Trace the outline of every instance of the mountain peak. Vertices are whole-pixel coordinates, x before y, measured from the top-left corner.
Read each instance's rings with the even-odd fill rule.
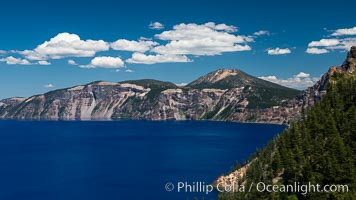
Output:
[[[350,49],[350,51],[348,55],[348,57],[350,57],[356,59],[356,46],[352,46]]]
[[[341,73],[352,74],[356,71],[356,46],[352,46],[350,49],[346,58],[342,65],[337,67],[335,66],[331,67],[325,76],[331,77],[333,76],[335,72]]]
[[[353,73],[356,69],[356,46],[352,46],[350,49],[350,52],[349,50],[347,58],[346,60],[341,67],[342,67],[343,70],[349,72],[349,73]]]
[[[256,86],[262,88],[268,87],[267,88],[283,89],[298,91],[293,89],[292,89],[267,81],[258,78],[250,75],[238,69],[219,69],[209,73],[205,75],[200,77],[196,80],[187,85],[187,87],[196,88],[213,88],[224,89],[239,88],[249,86]]]
[[[350,50],[349,56],[351,54],[353,58],[356,58],[356,46],[352,46]]]
[[[187,85],[188,87],[197,88],[209,87],[214,88],[220,88],[225,89],[223,88],[238,87],[247,81],[248,82],[251,78],[249,75],[237,69],[219,69],[214,71],[200,77],[196,80]],[[234,80],[236,81],[231,81]]]
[[[218,82],[219,81],[230,76],[235,76],[242,72],[241,71],[237,69],[219,69],[206,75],[207,80],[212,83]]]

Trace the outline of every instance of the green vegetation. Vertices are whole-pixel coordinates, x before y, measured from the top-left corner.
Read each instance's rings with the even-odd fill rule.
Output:
[[[247,106],[248,109],[254,109],[258,108],[260,109],[267,108],[278,105],[281,105],[282,100],[289,99],[290,99],[296,96],[300,91],[288,88],[284,88],[280,87],[279,88],[260,86],[256,86],[258,87],[251,87],[254,88],[250,91],[248,91],[248,97],[249,103]]]
[[[139,80],[132,80],[120,82],[121,83],[126,83],[133,84],[145,87],[146,88],[158,87],[163,88],[177,88],[179,87],[170,82],[158,81],[159,80],[149,79],[143,79]]]
[[[356,80],[354,76],[342,74],[336,74],[327,89],[327,94],[314,106],[304,115],[302,119],[292,124],[291,127],[278,136],[273,140],[264,148],[256,152],[250,160],[257,158],[250,166],[247,171],[246,175],[241,182],[245,182],[248,187],[252,183],[263,182],[267,184],[272,184],[272,179],[280,178],[278,184],[288,185],[296,182],[300,185],[310,183],[315,185],[319,183],[322,187],[326,185],[348,185],[349,192],[312,192],[305,195],[301,193],[276,193],[258,192],[254,186],[251,192],[225,193],[220,194],[219,199],[223,200],[232,199],[310,199],[314,200],[333,199],[356,199],[356,101]]]
[[[146,96],[148,101],[153,102],[158,97],[161,92],[167,89],[174,89],[179,87],[174,84],[169,82],[167,82],[159,81],[151,79],[144,79],[140,80],[134,80],[121,82],[121,83],[125,83],[134,84],[145,87],[146,88],[150,88],[151,90]]]
[[[228,105],[219,115],[217,118],[220,119],[227,119],[234,111],[234,110],[232,106],[233,105]]]
[[[219,112],[220,108],[221,107],[215,107],[214,109],[204,114],[201,118],[202,119],[213,119],[214,116]]]

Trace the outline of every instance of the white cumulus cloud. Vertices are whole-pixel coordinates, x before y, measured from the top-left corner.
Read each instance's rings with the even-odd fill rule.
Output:
[[[339,40],[339,44],[337,45],[325,47],[332,50],[338,50],[336,49],[342,50],[346,50],[346,51],[350,50],[351,47],[356,45],[356,37],[354,38],[344,38]]]
[[[275,76],[264,76],[258,77],[258,78],[272,82],[278,84],[288,87],[298,89],[304,89],[313,85],[320,79],[316,77],[310,77],[310,74],[304,72],[300,72],[292,77],[285,79],[280,79]]]
[[[58,59],[66,57],[90,57],[95,56],[96,52],[109,50],[109,44],[102,40],[83,40],[77,35],[64,32],[65,33],[60,33],[54,37],[47,41],[37,46],[35,49],[22,51],[20,53],[30,60],[41,60],[54,59]]]
[[[12,56],[11,56],[4,58],[0,59],[0,62],[6,62],[6,64],[11,65],[29,65],[31,64],[28,60],[19,58],[16,58]]]
[[[176,83],[175,85],[179,87],[183,87],[189,84],[187,83],[184,82],[180,83]]]
[[[130,69],[126,69],[128,70],[125,70],[125,72],[130,73],[134,73],[134,71]]]
[[[145,52],[149,50],[154,46],[159,45],[158,43],[153,41],[147,40],[132,41],[124,39],[120,39],[110,44],[111,48],[115,50],[129,51],[138,52]]]
[[[47,61],[43,60],[37,62],[39,63],[37,64],[42,65],[51,65],[51,63]]]
[[[102,56],[100,57],[96,57],[92,59],[90,65],[94,67],[91,68],[99,67],[106,68],[119,68],[124,66],[124,62],[121,58],[117,57]]]
[[[282,49],[277,47],[278,48],[272,49],[268,49],[267,53],[270,55],[277,55],[290,54],[291,52],[292,51],[288,48],[286,48]]]
[[[326,49],[314,48],[307,48],[306,52],[310,54],[324,54],[330,52]]]
[[[352,27],[354,28],[347,28],[339,29],[335,30],[332,34],[332,36],[337,36],[352,35],[356,35],[356,27]]]
[[[209,22],[205,24],[206,27],[210,27],[211,29],[221,31],[232,32],[236,32],[238,31],[237,27],[231,25],[221,24],[216,24],[213,22]]]
[[[52,84],[47,84],[42,87],[48,88],[51,88],[56,87]]]
[[[162,55],[192,55],[201,56],[205,55],[210,56],[215,55],[219,55],[225,52],[247,51],[252,49],[246,43],[253,41],[253,38],[247,36],[235,35],[231,33],[238,31],[235,26],[231,26],[224,24],[216,24],[212,22],[201,24],[201,25],[193,23],[187,24],[182,23],[173,27],[173,30],[165,31],[159,34],[156,34],[155,37],[161,40],[168,41],[167,45],[162,45],[154,47],[151,51]]]
[[[136,52],[136,53],[133,54],[131,58],[130,58],[125,61],[129,63],[142,64],[147,64],[164,63],[191,62],[191,61],[187,56],[181,55],[159,55],[161,54],[155,55],[148,55],[141,53]]]
[[[296,75],[295,76],[295,77],[300,78],[306,78],[310,77],[310,74],[302,72],[301,72]]]
[[[95,57],[98,52],[113,50],[135,52],[130,59],[126,59],[130,63],[138,63],[147,64],[177,62],[191,62],[188,56],[207,56],[220,55],[226,52],[249,51],[251,48],[248,43],[253,42],[258,35],[263,35],[268,34],[268,31],[262,30],[257,32],[253,35],[249,36],[237,34],[238,28],[235,26],[222,23],[218,24],[213,22],[209,22],[204,24],[191,23],[187,24],[183,23],[175,25],[172,30],[164,31],[155,35],[155,39],[160,40],[161,44],[151,39],[141,37],[139,40],[120,39],[112,42],[107,42],[103,40],[81,39],[79,35],[71,33],[65,32],[60,33],[39,45],[33,49],[4,51],[0,50],[0,54],[9,53],[19,55],[18,58],[10,57],[1,59],[0,61],[10,64],[32,64],[49,65],[51,59],[61,59],[68,58],[67,63],[71,65],[77,65],[83,68],[108,67],[113,68],[124,66],[124,62],[120,58],[116,58],[108,56]],[[71,58],[84,57],[92,58],[91,62],[86,65],[79,65]],[[149,28],[159,30],[164,28],[163,24],[156,21],[149,24]]]
[[[252,35],[258,36],[267,35],[271,34],[268,32],[270,31],[265,30],[261,30],[256,32]]]
[[[308,47],[314,47],[321,46],[325,47],[338,45],[341,42],[337,39],[322,39],[319,41],[313,41],[308,44]]]
[[[73,65],[78,65],[75,61],[70,59],[70,60],[67,61],[68,64]]]
[[[334,50],[348,51],[351,47],[356,45],[356,37],[349,37],[347,38],[334,38],[322,39],[318,41],[313,41],[308,44],[308,49],[307,47],[306,53],[313,54],[319,54],[328,53]]]
[[[162,23],[158,22],[152,22],[149,24],[149,28],[151,29],[158,30],[164,29],[164,25]]]

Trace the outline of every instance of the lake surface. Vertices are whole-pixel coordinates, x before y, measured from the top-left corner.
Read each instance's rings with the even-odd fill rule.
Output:
[[[70,121],[66,122],[60,121],[43,122],[39,121],[0,121],[0,200],[116,200],[159,199],[182,200],[198,198],[217,199],[216,191],[206,196],[204,192],[192,193],[177,190],[176,182],[204,182],[208,185],[224,172],[228,172],[230,168],[237,160],[241,161],[245,159],[259,147],[263,146],[271,139],[285,128],[284,126],[270,125],[199,121],[168,122],[128,121]],[[165,187],[167,182],[171,182],[176,186],[172,192],[166,192]]]

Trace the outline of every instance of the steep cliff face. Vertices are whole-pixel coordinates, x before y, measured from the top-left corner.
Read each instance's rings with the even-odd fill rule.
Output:
[[[353,77],[355,80],[356,58],[356,47],[352,47],[349,52],[345,61],[343,64],[337,67],[331,67],[321,78],[314,86],[308,88],[301,93],[295,98],[293,98],[285,102],[283,106],[276,108],[276,112],[282,110],[286,109],[286,107],[290,108],[291,112],[287,113],[289,119],[298,118],[300,114],[302,108],[309,109],[325,95],[327,88],[327,84],[330,82],[336,83],[335,78],[337,79],[337,73],[344,75],[347,77]],[[244,178],[249,168],[258,158],[256,157],[244,166],[230,173],[225,176],[218,177],[214,183],[215,187],[218,183],[221,186],[230,185],[233,183],[241,182]],[[279,172],[272,180],[273,184],[278,184],[276,183],[282,179],[283,172]],[[267,114],[261,112],[267,116],[269,116],[268,111]],[[265,153],[269,156],[273,153]],[[268,166],[265,164],[259,164],[262,166]],[[304,148],[299,146],[296,148]],[[349,120],[353,119],[351,116]],[[297,134],[294,131],[293,134]],[[268,108],[267,110],[272,109]],[[320,174],[320,171],[317,172]],[[297,176],[300,177],[300,174]],[[292,143],[295,144],[295,142]]]
[[[221,69],[203,76],[186,87],[178,87],[171,83],[152,80],[145,80],[127,81],[118,83],[102,82],[95,82],[70,88],[52,91],[42,95],[38,95],[27,98],[7,99],[0,101],[0,117],[7,119],[83,120],[98,119],[135,119],[158,120],[196,120],[201,119],[281,123],[285,123],[287,118],[276,119],[268,108],[272,106],[280,106],[289,99],[294,97],[299,91],[274,84],[251,76],[239,70],[231,70]]]
[[[220,69],[203,76],[184,87],[179,87],[172,83],[153,80],[148,79],[115,83],[101,81],[59,90],[52,91],[45,94],[33,96],[28,98],[14,98],[0,100],[0,118],[9,119],[80,120],[103,119],[134,119],[157,120],[196,120],[200,119],[266,123],[287,124],[292,120],[297,119],[300,115],[302,108],[308,108],[320,99],[325,93],[327,84],[330,80],[330,76],[336,72],[352,73],[355,69],[355,63],[356,48],[353,47],[343,65],[339,67],[333,67],[313,86],[301,92],[297,90],[284,87],[249,75],[237,69]]]
[[[342,65],[335,67],[337,66],[330,67],[330,68],[327,73],[323,74],[321,78],[314,86],[310,87],[305,90],[297,97],[296,102],[297,102],[299,106],[301,106],[305,108],[309,108],[322,98],[323,94],[324,96],[326,92],[326,87],[329,82],[332,81],[331,78],[335,73],[339,73],[352,74],[355,72],[356,66],[356,46],[353,46],[348,53],[346,58]]]
[[[20,102],[13,103],[12,99],[1,101],[2,105],[0,107],[0,116],[3,118],[26,119],[48,119],[55,120],[60,119],[65,120],[80,119],[84,120],[91,119],[110,119],[116,107],[124,103],[128,98],[133,97],[139,99],[146,95],[151,90],[141,86],[123,83],[96,82],[91,84],[53,91],[42,95],[38,95],[25,99]]]

